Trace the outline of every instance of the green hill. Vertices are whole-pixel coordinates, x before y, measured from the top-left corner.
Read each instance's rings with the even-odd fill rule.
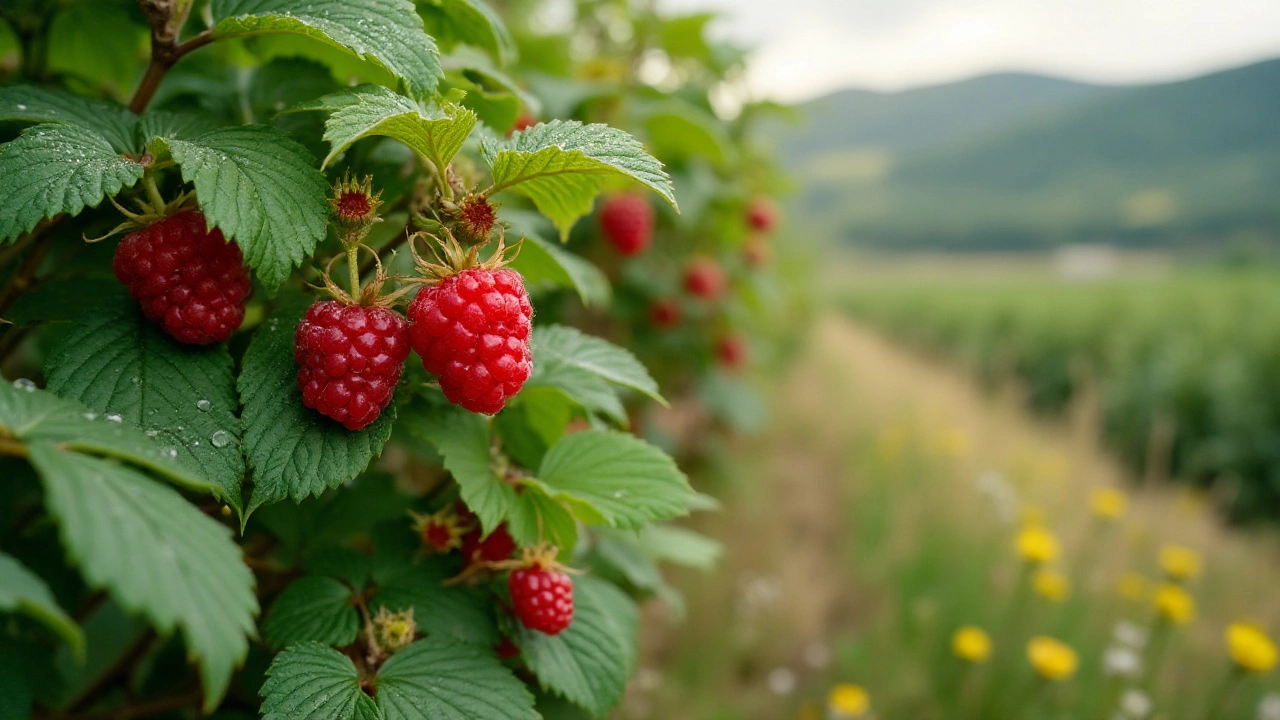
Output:
[[[878,109],[840,129],[833,129],[828,103],[862,96],[847,92],[816,102],[809,108],[815,123],[780,142],[794,153],[803,188],[795,209],[806,230],[868,246],[888,248],[1023,249],[1073,242],[1104,242],[1150,246],[1206,246],[1247,240],[1280,241],[1280,59],[1176,83],[1106,90],[1026,75],[1025,97],[984,106],[976,91],[1002,75],[917,92],[948,99],[952,106],[900,99],[892,128]]]

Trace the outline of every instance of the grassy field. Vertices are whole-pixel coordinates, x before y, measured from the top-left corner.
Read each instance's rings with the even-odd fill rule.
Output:
[[[1165,486],[1131,490],[1124,516],[1104,523],[1090,508],[1090,494],[1098,488],[1123,486],[1127,474],[1096,444],[1096,429],[1081,416],[1050,421],[1027,414],[1016,398],[980,392],[964,370],[907,351],[866,327],[830,315],[819,324],[785,382],[774,389],[775,417],[765,435],[729,449],[732,470],[717,482],[731,488],[725,512],[704,520],[702,528],[725,543],[728,555],[715,575],[676,578],[688,596],[688,617],[650,639],[622,716],[642,718],[827,718],[832,690],[851,683],[867,693],[868,715],[883,718],[1127,718],[1142,695],[1152,703],[1151,718],[1254,718],[1266,692],[1279,690],[1275,676],[1236,678],[1223,636],[1229,623],[1245,620],[1273,630],[1280,626],[1280,548],[1272,531],[1225,531],[1202,495]],[[1178,584],[1193,598],[1194,618],[1183,624],[1157,612],[1152,591],[1164,579],[1158,555],[1169,544],[1185,545],[1202,559],[1203,572]],[[1042,568],[1064,575],[1070,590],[1059,601],[1040,595],[1058,595],[1014,549],[1017,535],[1033,525],[1057,537],[1062,552]],[[1027,659],[1026,644],[1038,635],[1054,636],[1072,648],[1079,666],[1062,682],[1040,679]],[[994,652],[985,663],[965,663],[950,647],[955,630],[972,624],[988,633]],[[1146,647],[1131,649],[1143,668],[1131,676],[1109,676],[1104,657],[1123,643],[1114,636],[1121,620],[1123,640],[1148,634]],[[864,697],[845,686],[831,699],[854,712]],[[1217,709],[1225,684],[1233,685]]]
[[[967,280],[922,278],[897,282],[875,280],[848,284],[841,292],[841,303],[850,312],[915,347],[959,362],[990,388],[1013,383],[1036,411],[1061,414],[1079,402],[1096,404],[1100,430],[1109,448],[1137,475],[1175,478],[1202,487],[1212,486],[1236,519],[1280,518],[1280,326],[1280,274],[1273,270],[1208,269],[1148,271],[1094,282],[1066,282],[1036,267],[1017,272],[1009,268]]]

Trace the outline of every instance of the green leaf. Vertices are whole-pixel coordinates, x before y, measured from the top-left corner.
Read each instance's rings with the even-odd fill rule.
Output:
[[[72,124],[42,124],[25,129],[17,139],[0,146],[0,241],[11,240],[34,228],[40,220],[64,213],[76,215],[87,206],[96,206],[105,198],[137,183],[143,175],[143,166],[121,156],[101,133]]]
[[[293,359],[294,332],[306,308],[305,299],[290,298],[258,329],[244,356],[238,387],[243,408],[242,421],[245,455],[253,471],[254,485],[248,510],[289,497],[298,503],[310,495],[317,495],[359,475],[380,452],[391,431],[396,409],[394,402],[369,426],[354,432],[306,407],[297,388],[297,366]]]
[[[260,690],[263,699],[261,710],[263,720],[381,720],[382,716],[371,697],[362,691],[357,670],[348,657],[337,651],[318,643],[304,643],[285,650],[277,655],[266,672],[267,677]]]
[[[517,58],[517,48],[515,42],[499,15],[482,0],[428,0],[420,4],[420,12],[423,16],[428,33],[437,38],[446,38],[486,50],[501,65],[509,64]]]
[[[159,484],[118,463],[67,452],[48,442],[29,443],[29,458],[42,477],[48,509],[58,520],[63,544],[91,587],[107,589],[123,608],[144,613],[162,634],[181,628],[190,656],[199,661],[207,713],[217,706],[228,685],[234,668],[244,660],[258,609],[252,572],[242,563],[240,548],[232,542],[228,529],[200,512],[173,489]]]
[[[20,612],[37,620],[64,639],[71,647],[74,654],[78,659],[84,659],[85,641],[83,630],[60,607],[48,587],[42,579],[11,556],[0,551],[0,612]]]
[[[602,179],[611,176],[631,178],[654,191],[678,209],[670,179],[658,161],[646,152],[639,142],[623,131],[601,124],[583,125],[575,121],[556,120],[516,133],[510,139],[498,141],[486,138],[481,145],[481,153],[491,169],[494,184],[489,193],[509,189],[529,197],[538,209],[556,225],[564,238],[576,219],[590,212]]]
[[[573,508],[584,522],[606,524],[625,529],[638,529],[650,521],[682,516],[687,513],[686,504],[693,493],[686,478],[671,458],[657,448],[629,434],[604,430],[589,430],[567,435],[548,451],[538,472],[538,479],[553,492],[553,496],[575,501]],[[597,515],[582,510],[582,502],[594,509]]]
[[[637,391],[666,405],[656,382],[641,363],[627,350],[600,338],[589,335],[571,327],[559,325],[543,325],[534,329],[531,339],[535,371],[529,381],[529,385],[548,385],[564,389],[572,395],[572,385],[563,380],[578,375],[593,376],[607,382]]]
[[[128,3],[94,1],[63,4],[48,27],[47,46],[42,50],[48,62],[46,72],[50,77],[75,78],[74,85],[89,88],[98,93],[108,92],[117,97],[128,97],[147,66],[149,29],[139,13],[137,23]]]
[[[595,265],[575,254],[533,235],[523,234],[524,243],[520,253],[510,266],[519,272],[531,288],[545,282],[575,290],[584,305],[589,308],[608,307],[612,294],[607,276]]]
[[[49,391],[80,401],[96,412],[122,419],[177,452],[178,462],[218,485],[217,495],[237,510],[242,509],[241,486],[246,467],[239,448],[238,400],[230,355],[225,346],[197,347],[179,344],[142,316],[135,303],[127,298],[115,297],[102,301],[83,315],[44,362]]]
[[[330,207],[327,200],[328,182],[314,166],[314,157],[302,146],[276,128],[255,125],[220,128],[190,140],[154,138],[147,145],[157,157],[168,154],[181,166],[183,180],[194,184],[202,212],[210,224],[238,243],[248,264],[253,267],[262,283],[273,292],[289,275],[292,269],[313,253],[317,243],[325,237]]]
[[[723,551],[721,543],[691,530],[671,525],[653,525],[641,530],[639,542],[648,554],[660,562],[669,562],[702,570],[710,570],[718,561]]]
[[[135,133],[138,119],[123,106],[71,94],[63,91],[26,85],[15,85],[0,88],[0,121],[17,121],[66,124],[93,131],[105,138],[116,153],[133,152],[136,148]]]
[[[521,626],[515,639],[524,659],[543,687],[585,708],[597,717],[606,717],[621,698],[634,662],[636,647],[636,612],[634,604],[614,586],[598,578],[583,575],[574,579],[575,612],[573,621],[567,629],[553,637]]]
[[[436,43],[423,30],[422,22],[410,0],[214,0],[211,7],[216,23],[213,30],[215,38],[272,33],[290,33],[312,38],[343,49],[380,66],[401,80],[410,94],[423,99],[433,97],[442,74]]]
[[[654,559],[641,548],[633,533],[625,533],[620,531],[599,532],[593,551],[592,569],[599,574],[601,570],[598,564],[603,562],[605,569],[613,569],[634,587],[646,592],[655,592],[664,585],[664,580]]]
[[[138,134],[145,141],[160,137],[174,139],[192,139],[209,132],[217,127],[217,122],[207,115],[185,112],[152,111],[147,113],[140,118]]]
[[[448,559],[436,557],[424,563],[401,564],[376,571],[375,576],[379,590],[373,601],[374,606],[384,606],[393,612],[413,608],[415,622],[422,633],[430,635],[446,635],[459,641],[490,647],[499,640],[492,609],[492,602],[487,593],[477,588],[461,586],[445,586],[445,581],[461,572],[461,567]]]
[[[331,151],[322,163],[322,168],[361,138],[378,135],[396,139],[425,156],[438,168],[446,168],[461,148],[476,124],[476,113],[457,105],[447,104],[443,106],[421,104],[381,86],[366,84],[340,91],[294,107],[293,110],[322,110],[332,113],[326,123],[325,140],[331,143]]]
[[[489,649],[455,642],[444,638],[434,636],[414,643],[392,655],[382,667],[375,682],[377,703],[387,720],[523,720],[540,720],[533,707],[534,698],[510,670],[505,667]]]
[[[517,501],[510,514],[508,521],[508,530],[519,546],[534,546],[544,541],[555,545],[564,556],[572,552],[577,545],[578,535],[577,524],[572,514],[563,504],[552,497],[538,483],[526,483],[517,497]]]
[[[338,580],[329,577],[305,576],[294,581],[277,597],[262,624],[263,633],[268,645],[277,648],[308,642],[316,642],[336,646],[344,646],[354,641],[360,629],[360,619],[354,606],[352,589]]]
[[[480,520],[485,533],[491,532],[507,517],[515,503],[515,491],[511,486],[503,482],[493,473],[490,454],[491,436],[489,422],[486,418],[452,406],[441,406],[424,415],[414,415],[409,430],[435,445],[444,459],[443,465],[453,476],[459,486],[461,498]]]
[[[709,113],[687,103],[672,101],[655,107],[645,117],[643,123],[651,150],[656,156],[669,160],[681,161],[692,156],[703,156],[713,164],[720,165],[735,159],[735,148],[723,124]]]
[[[51,443],[72,451],[121,459],[156,472],[191,490],[216,492],[218,487],[194,473],[177,460],[178,452],[148,437],[141,431],[92,411],[79,402],[61,398],[44,390],[22,389],[8,383],[0,382],[0,431],[27,444],[42,442]]]

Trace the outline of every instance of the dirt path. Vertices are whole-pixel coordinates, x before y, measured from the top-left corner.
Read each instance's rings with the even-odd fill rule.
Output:
[[[844,317],[832,314],[819,318],[806,344],[777,390],[770,430],[735,447],[736,467],[727,496],[724,512],[699,519],[699,529],[725,543],[727,554],[713,576],[682,574],[674,581],[688,596],[688,619],[682,623],[652,623],[666,630],[648,636],[642,664],[679,679],[662,683],[653,669],[640,673],[649,690],[630,694],[627,715],[634,717],[739,717],[720,713],[727,697],[743,717],[779,717],[785,705],[768,687],[782,680],[775,669],[787,668],[802,681],[807,673],[820,673],[825,640],[857,623],[866,599],[842,567],[851,532],[845,499],[859,484],[877,479],[851,476],[849,454],[856,443],[892,443],[896,432],[905,429],[937,446],[928,450],[946,458],[944,471],[929,491],[954,497],[959,509],[980,502],[974,481],[984,472],[998,471],[1016,487],[1021,503],[1045,508],[1072,543],[1070,528],[1087,526],[1085,494],[1097,485],[1125,485],[1125,474],[1099,447],[1087,402],[1066,421],[1049,421],[1029,415],[1012,396],[999,397],[980,390],[960,368],[919,355]],[[1158,543],[1175,541],[1195,547],[1213,559],[1204,584],[1231,575],[1231,597],[1217,599],[1244,612],[1256,605],[1249,600],[1275,591],[1277,572],[1251,572],[1241,568],[1278,567],[1276,546],[1272,538],[1247,538],[1221,529],[1199,501],[1167,487],[1134,493],[1124,561],[1152,555]],[[1205,643],[1217,643],[1219,628],[1212,627]]]

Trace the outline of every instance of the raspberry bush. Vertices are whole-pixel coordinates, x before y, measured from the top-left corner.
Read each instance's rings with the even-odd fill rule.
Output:
[[[687,451],[650,422],[668,402],[700,402],[726,421],[748,416],[745,372],[765,345],[754,323],[779,307],[763,260],[776,217],[763,197],[776,189],[768,156],[750,141],[749,127],[773,108],[749,104],[717,115],[710,98],[733,85],[743,54],[704,37],[705,16],[667,18],[619,0],[580,0],[574,21],[548,31],[537,0],[105,0],[0,3],[0,368],[0,671],[0,718],[193,716],[340,719],[605,717],[618,705],[637,659],[640,600],[678,597],[661,579],[660,562],[709,567],[719,547],[673,521],[715,503],[695,491],[669,452]],[[620,218],[599,209],[608,197],[626,202]],[[664,78],[645,68],[659,55],[668,59]],[[690,287],[685,267],[706,271]]]

